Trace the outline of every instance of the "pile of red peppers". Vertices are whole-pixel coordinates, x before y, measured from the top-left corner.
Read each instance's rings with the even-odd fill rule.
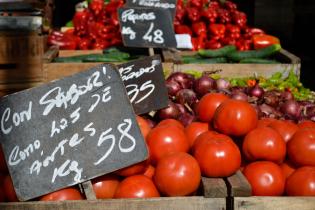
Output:
[[[238,10],[237,5],[231,1],[203,0],[177,0],[176,14],[174,24],[175,33],[180,34],[190,34],[192,38],[193,50],[204,49],[215,49],[220,48],[226,45],[235,45],[239,51],[254,49],[253,36],[259,34],[264,34],[263,30],[256,28],[252,28],[247,25],[247,18],[246,14]]]
[[[124,0],[111,0],[105,4],[104,0],[91,0],[89,3],[87,8],[81,8],[77,9],[72,20],[74,28],[66,31],[67,32],[53,31],[49,34],[48,40],[48,44],[53,45],[58,45],[62,49],[69,50],[73,50],[104,49],[113,46],[122,45],[122,41],[119,26],[118,16],[117,9],[124,5]]]
[[[180,34],[190,34],[192,38],[193,50],[206,49],[217,49],[227,45],[235,45],[239,51],[257,49],[280,42],[278,38],[265,34],[263,30],[256,28],[252,28],[247,25],[247,19],[246,14],[238,10],[237,5],[231,1],[219,0],[177,0],[176,15],[175,14],[174,25],[175,33]],[[65,32],[53,31],[48,38],[48,44],[53,45],[57,45],[62,49],[74,50],[75,49],[83,50],[92,49],[104,49],[113,46],[122,45],[122,42],[119,25],[117,9],[124,5],[124,0],[109,0],[109,2],[102,0],[90,0],[87,8],[81,8],[77,10],[72,20],[74,28]]]

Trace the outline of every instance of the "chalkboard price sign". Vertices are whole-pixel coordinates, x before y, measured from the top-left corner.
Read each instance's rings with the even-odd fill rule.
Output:
[[[159,8],[164,9],[170,11],[172,20],[174,19],[176,10],[176,0],[127,0],[126,3],[127,6],[134,7],[146,7]]]
[[[157,110],[166,107],[168,104],[168,93],[165,85],[165,81],[163,72],[161,59],[159,55],[148,57],[134,61],[118,65],[119,71],[126,88],[129,97],[134,109],[136,114],[142,114],[147,113],[153,110]]]
[[[177,45],[173,28],[173,24],[171,18],[170,12],[164,9],[151,8],[129,7],[126,7],[118,9],[121,31],[123,42],[125,46],[136,47],[146,47],[171,48],[175,48]]]
[[[148,155],[145,143],[136,121],[134,113],[119,73],[113,65],[105,64],[72,76],[38,87],[7,96],[0,100],[0,138],[9,170],[19,200],[28,200],[68,186],[74,185],[96,177],[145,160]]]

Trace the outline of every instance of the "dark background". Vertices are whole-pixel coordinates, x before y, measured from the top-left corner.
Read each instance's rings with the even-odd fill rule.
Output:
[[[312,61],[315,60],[315,1],[313,0],[231,0],[238,4],[239,8],[247,14],[249,25],[264,29],[268,33],[274,35],[280,38],[282,47],[301,58],[301,82],[307,87],[315,91],[315,82],[313,78],[315,69],[313,69]],[[64,26],[67,21],[71,20],[74,12],[74,5],[81,0],[55,0],[55,11],[53,25],[57,27]]]

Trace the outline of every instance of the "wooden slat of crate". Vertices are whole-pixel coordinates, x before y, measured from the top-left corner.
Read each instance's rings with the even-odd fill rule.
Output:
[[[206,71],[215,71],[219,70],[219,74],[223,77],[245,77],[257,75],[260,76],[269,77],[277,72],[284,72],[283,77],[286,77],[289,71],[292,70],[294,71],[296,75],[300,76],[300,67],[301,69],[300,59],[291,53],[283,49],[275,56],[280,60],[286,63],[280,64],[241,64],[237,63],[229,64],[231,63],[209,64],[181,64],[181,56],[186,55],[193,55],[197,52],[189,51],[179,51],[181,52],[173,51],[163,51],[164,62],[171,62],[175,63],[174,67],[174,71],[184,71],[191,70],[203,72]]]
[[[225,210],[225,199],[221,198],[216,198],[208,199],[201,197],[172,197],[166,198],[138,199],[119,199],[97,200],[93,201],[89,200],[81,201],[70,201],[48,202],[34,202],[12,203],[0,203],[0,210],[18,210],[22,209],[43,210],[149,210],[164,210],[168,209],[177,210]]]
[[[47,82],[65,77],[65,76],[69,76],[89,69],[95,66],[102,64],[103,63],[44,63],[43,66],[43,73],[44,81]],[[173,70],[173,64],[169,63],[163,63],[163,69],[170,72]],[[117,64],[119,63],[115,63],[113,64]]]
[[[282,196],[284,197],[235,197],[234,200],[234,210],[314,210],[315,208],[315,198],[313,197],[286,197]]]
[[[237,171],[235,174],[229,177],[225,178],[224,179],[226,183],[228,189],[228,193],[230,197],[244,197],[251,196],[251,187],[249,183],[241,171]]]

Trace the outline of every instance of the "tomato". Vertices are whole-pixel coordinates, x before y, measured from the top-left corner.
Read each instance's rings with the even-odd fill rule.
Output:
[[[257,196],[279,196],[283,194],[285,186],[285,178],[280,167],[276,164],[272,162],[268,161],[259,161],[251,163],[245,167],[243,173],[249,182],[252,188],[252,195]]]
[[[68,188],[62,189],[48,194],[41,197],[40,200],[41,201],[56,201],[73,200],[84,200],[84,196],[81,194],[79,190],[74,187],[70,187]]]
[[[298,124],[298,127],[301,128],[315,128],[315,122],[308,120],[304,121],[303,121]]]
[[[292,196],[315,196],[315,167],[303,166],[305,167],[298,168],[292,175],[288,177],[286,184],[286,191],[287,195]]]
[[[144,173],[142,174],[152,179],[155,173],[155,169],[152,165],[148,165]]]
[[[257,35],[253,35],[252,40],[254,45],[254,49],[259,49],[264,48],[273,44],[279,44],[280,42],[280,41],[277,37],[265,34],[255,34]]]
[[[290,162],[286,161],[284,162],[280,165],[280,167],[285,177],[286,178],[287,178],[296,170],[295,168]]]
[[[315,166],[315,129],[307,128],[303,129],[300,129],[294,134],[292,138],[287,144],[287,149],[289,158],[292,162],[294,164],[298,166]]]
[[[224,134],[229,135],[238,136],[242,136],[246,134],[257,126],[258,118],[255,108],[247,102],[233,99],[230,99],[223,102],[218,108],[215,113],[214,118],[214,128]]]
[[[7,201],[11,202],[15,202],[19,201],[16,194],[13,184],[12,180],[10,176],[11,175],[7,175],[4,179],[3,185],[4,191],[5,196]]]
[[[160,195],[156,187],[151,179],[144,175],[135,175],[126,178],[120,183],[118,187],[114,196],[114,198],[142,198],[159,197]]]
[[[189,142],[190,142],[190,146],[192,146],[195,140],[200,134],[205,132],[209,130],[209,125],[208,123],[198,122],[192,122],[192,123],[188,125],[185,129],[185,133],[188,138]]]
[[[119,177],[113,174],[107,174],[92,180],[93,189],[95,193],[97,199],[100,199],[113,198],[116,190],[120,182]]]
[[[146,160],[141,162],[127,167],[119,170],[114,173],[117,174],[117,175],[126,177],[138,174],[142,174],[146,170],[148,163],[148,161]]]
[[[139,126],[142,134],[144,138],[146,138],[151,129],[150,125],[147,120],[143,118],[140,116],[136,116],[136,119]]]
[[[229,176],[233,174],[240,168],[241,162],[241,155],[239,149],[230,137],[222,134],[214,134],[210,131],[202,134],[198,136],[193,147],[193,156],[195,157],[199,164],[203,175],[209,177],[224,177]]]
[[[277,121],[276,119],[272,118],[262,118],[260,119],[259,119],[257,124],[257,128],[260,127],[264,127],[269,126],[272,122]]]
[[[209,93],[205,95],[204,95],[201,99],[197,105],[196,110],[196,114],[198,117],[200,121],[206,122],[210,122],[213,118],[215,111],[219,106],[221,103],[228,99],[229,99],[229,97],[221,93]]]
[[[157,124],[156,128],[158,126],[175,126],[183,130],[184,130],[184,125],[180,122],[174,119],[166,119],[161,121]]]
[[[164,156],[170,154],[174,152],[186,152],[188,151],[190,147],[189,142],[184,132],[184,130],[176,126],[168,126],[166,125],[162,126],[160,125],[151,130],[147,138],[147,143],[149,150],[151,164],[155,165],[159,159],[160,159]]]
[[[265,160],[272,161],[277,163],[281,163],[284,159],[286,154],[286,144],[284,140],[280,134],[272,128],[268,127],[259,127],[261,128],[256,128],[248,133],[245,137],[242,146],[242,150],[247,160],[251,161],[260,160]]]
[[[3,172],[5,173],[8,172],[7,166],[6,163],[5,158],[1,145],[0,146],[0,173]]]
[[[282,136],[285,141],[286,142],[287,142],[291,139],[294,134],[298,129],[298,126],[294,123],[289,121],[277,120],[269,124],[269,128],[270,127],[277,131]]]
[[[166,156],[159,160],[155,171],[154,182],[159,190],[163,195],[172,196],[182,196],[189,195],[196,191],[199,186],[201,178],[201,174],[199,165],[195,158],[190,155],[186,153],[173,153],[173,154]]]

